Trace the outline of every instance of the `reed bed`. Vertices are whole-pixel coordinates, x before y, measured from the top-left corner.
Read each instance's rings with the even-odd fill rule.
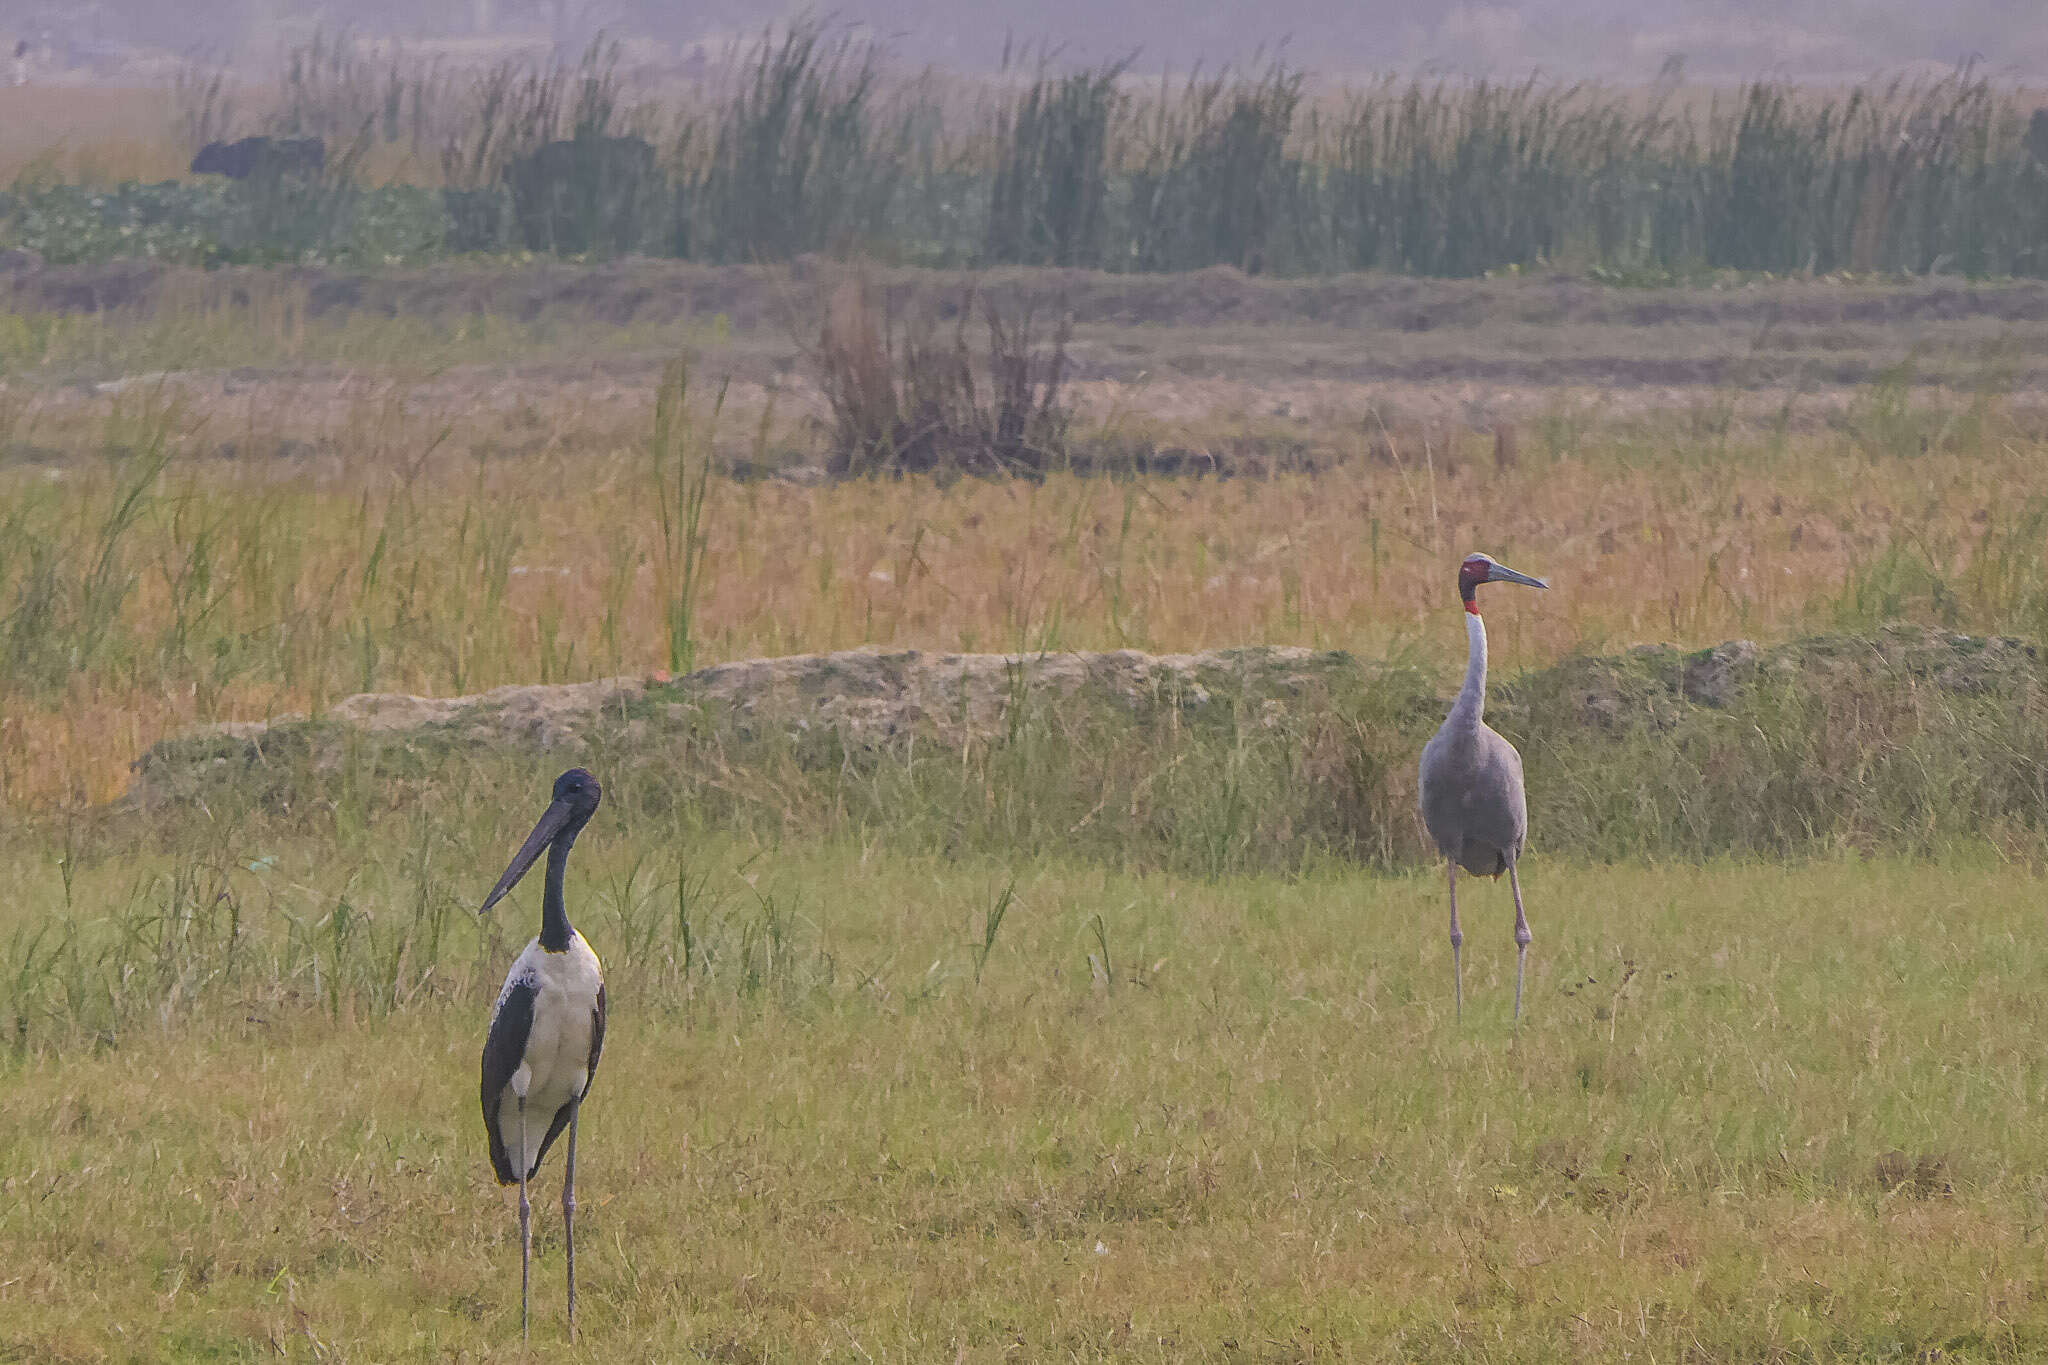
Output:
[[[509,61],[477,74],[321,36],[292,55],[280,88],[263,98],[196,76],[180,84],[165,122],[189,139],[255,129],[328,138],[348,190],[319,214],[325,231],[229,231],[207,221],[227,211],[167,190],[101,197],[90,207],[120,231],[78,234],[79,207],[50,223],[55,158],[24,168],[0,215],[0,235],[63,261],[145,253],[179,259],[423,259],[468,251],[640,252],[711,261],[783,260],[806,252],[859,250],[893,262],[936,265],[1055,264],[1133,272],[1227,266],[1296,276],[1365,269],[1457,277],[1551,265],[1649,283],[1700,271],[2048,274],[2048,128],[2026,94],[1964,70],[1943,78],[1874,79],[1847,88],[1805,88],[1771,78],[1693,98],[1532,78],[1508,82],[1410,78],[1333,88],[1288,65],[1141,82],[1126,62],[1073,71],[1044,61],[977,85],[900,71],[883,51],[811,23],[734,51],[710,78],[678,85],[619,68],[616,48],[596,47],[577,65]],[[514,209],[527,159],[560,140],[579,148],[548,173],[579,184],[601,228],[567,236]],[[232,207],[281,190],[239,184],[202,196]],[[360,225],[397,218],[422,225],[365,236]],[[620,139],[648,150],[621,161]]]

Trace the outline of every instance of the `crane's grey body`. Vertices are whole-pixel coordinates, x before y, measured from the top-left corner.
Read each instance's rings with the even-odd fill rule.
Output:
[[[1450,934],[1458,1012],[1462,1014],[1461,931],[1457,909],[1456,880],[1458,867],[1478,876],[1508,875],[1516,907],[1515,936],[1518,952],[1514,1015],[1518,1021],[1527,949],[1532,938],[1523,909],[1516,868],[1527,836],[1528,820],[1522,761],[1516,748],[1484,723],[1487,647],[1485,629],[1477,607],[1476,587],[1485,582],[1515,582],[1544,589],[1548,584],[1504,567],[1483,554],[1474,554],[1460,566],[1460,587],[1467,614],[1468,666],[1460,692],[1443,724],[1424,748],[1419,765],[1419,805],[1424,825],[1446,862],[1450,899]]]
[[[1486,655],[1483,623],[1477,615],[1467,615],[1472,651],[1466,682],[1448,717],[1423,750],[1420,766],[1420,808],[1426,829],[1442,854],[1473,875],[1498,877],[1518,858],[1526,839],[1528,823],[1522,763],[1518,750],[1483,721]]]

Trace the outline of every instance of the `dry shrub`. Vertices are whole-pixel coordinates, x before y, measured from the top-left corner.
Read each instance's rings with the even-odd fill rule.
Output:
[[[833,433],[827,468],[835,476],[912,472],[971,473],[989,476],[1041,473],[1066,461],[1070,412],[1062,398],[1072,320],[1061,304],[1047,334],[1040,302],[1024,299],[1005,305],[969,286],[950,307],[938,301],[879,292],[857,277],[840,281],[827,300],[819,342],[811,357],[832,413]],[[986,353],[977,359],[969,338],[977,315],[985,326]]]

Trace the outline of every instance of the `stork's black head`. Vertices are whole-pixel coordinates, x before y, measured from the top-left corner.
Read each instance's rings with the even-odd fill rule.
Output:
[[[558,777],[552,789],[551,802],[481,907],[481,911],[488,911],[513,888],[544,849],[557,843],[566,851],[599,807],[603,791],[592,774],[581,768],[571,768]]]
[[[552,801],[566,804],[582,815],[579,824],[587,820],[598,809],[602,796],[602,787],[588,770],[579,767],[567,770],[556,779],[552,791]]]

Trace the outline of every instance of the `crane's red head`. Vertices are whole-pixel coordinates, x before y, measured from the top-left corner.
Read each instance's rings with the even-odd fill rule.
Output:
[[[1460,595],[1467,611],[1477,615],[1476,589],[1481,583],[1496,582],[1510,582],[1543,589],[1549,586],[1545,580],[1529,576],[1508,568],[1484,553],[1472,553],[1461,564],[1459,574]]]

